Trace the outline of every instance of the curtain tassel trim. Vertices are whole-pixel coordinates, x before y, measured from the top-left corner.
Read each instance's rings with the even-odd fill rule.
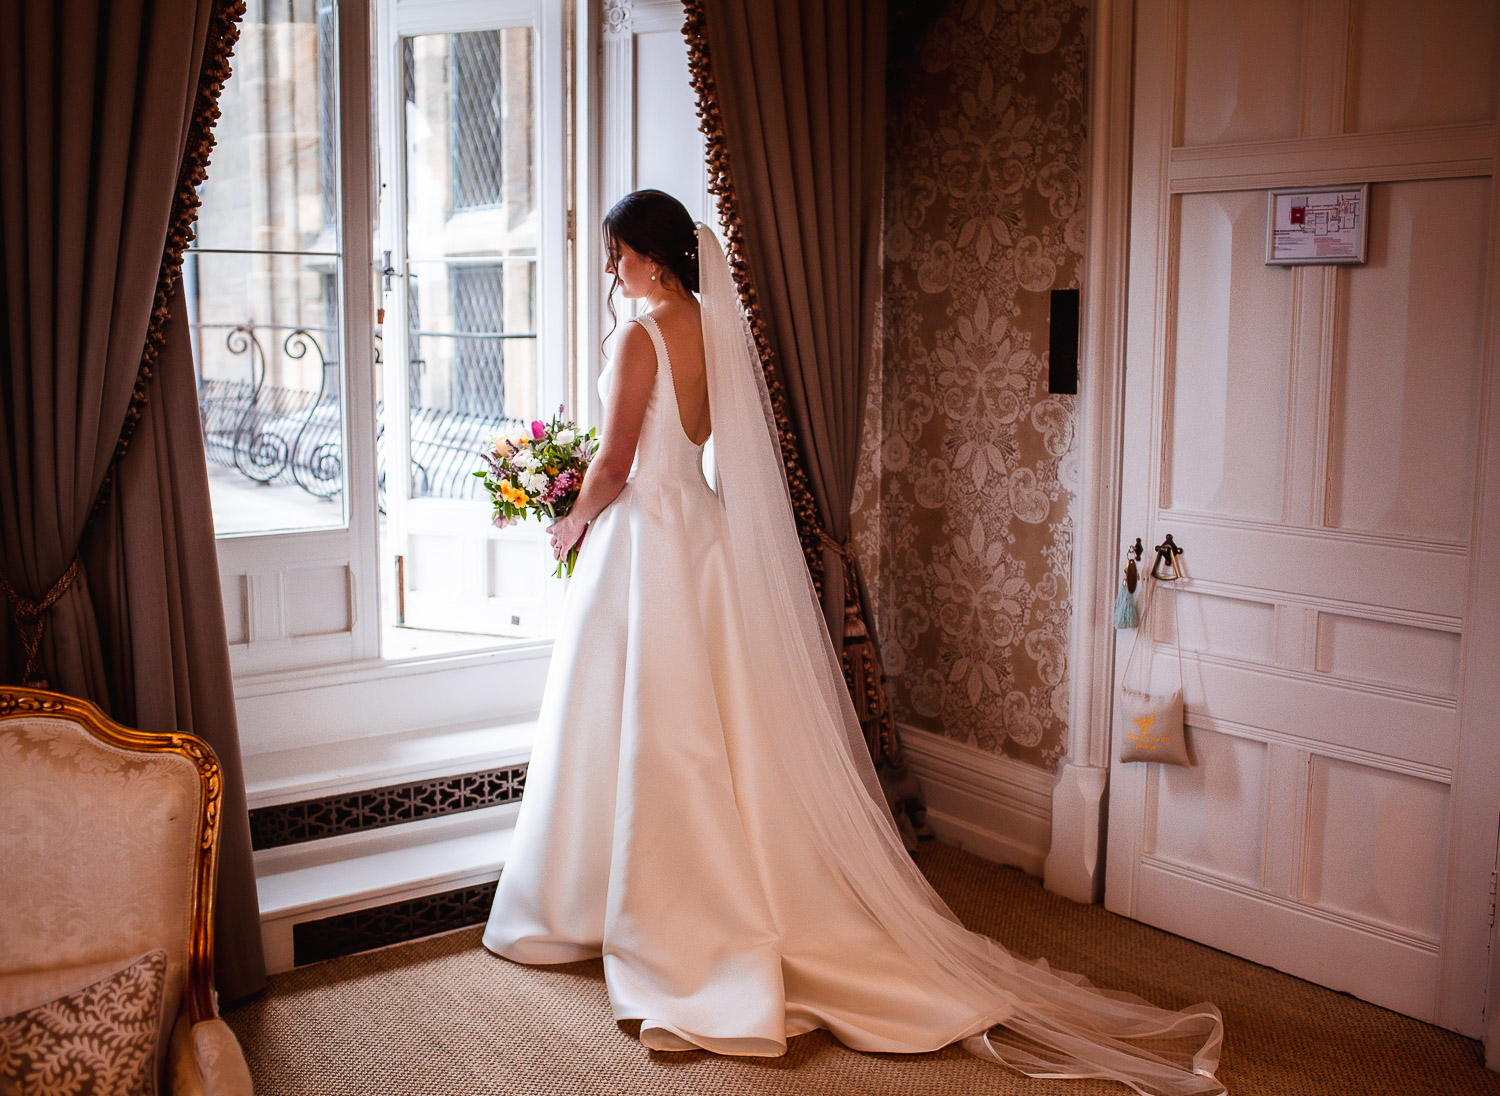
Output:
[[[205,179],[210,153],[215,143],[213,127],[221,113],[217,102],[231,73],[230,59],[239,35],[239,23],[246,11],[246,0],[218,0],[212,13],[203,64],[193,105],[189,135],[177,184],[145,342],[131,396],[116,444],[84,525],[84,531],[106,507],[112,495],[118,469],[143,418],[149,398],[153,369],[165,338],[165,326],[170,316],[169,298],[180,275],[184,252],[195,236],[194,224],[200,202],[197,189]],[[41,646],[48,610],[71,586],[83,566],[77,550],[65,572],[39,602],[21,596],[0,569],[0,587],[9,602],[26,657],[22,686],[49,687],[40,672]]]
[[[846,681],[877,765],[904,769],[887,682],[873,641],[860,611],[855,555],[847,543],[834,540],[823,528],[795,439],[786,393],[779,377],[750,270],[710,53],[705,0],[685,0],[683,33],[688,45],[691,81],[696,93],[700,128],[705,137],[710,192],[718,198],[726,255],[760,356],[779,437],[791,501],[813,584],[820,598],[823,593],[823,546],[832,549],[843,559],[845,571],[845,634],[841,655]]]

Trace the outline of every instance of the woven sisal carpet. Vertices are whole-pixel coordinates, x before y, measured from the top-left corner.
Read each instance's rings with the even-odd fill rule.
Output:
[[[1059,1096],[1130,1096],[1124,1085],[1094,1081],[1035,1081],[953,1049],[925,1055],[871,1055],[848,1051],[822,1031],[797,1037],[782,1059],[721,1058],[705,1053],[648,1053],[611,1018],[599,961],[547,968],[521,968],[484,951],[477,928],[303,968],[273,978],[269,992],[225,1016],[242,1042],[261,1096],[396,1096],[753,1094],[895,1096],[972,1096],[983,1093]],[[921,867],[961,918],[1022,956],[1045,955],[1057,966],[1174,1008],[1211,999],[1226,1016],[1225,1047],[1219,1076],[1234,1096],[1500,1096],[1500,1075],[1484,1070],[1479,1043],[1045,891],[1037,880],[939,844],[922,851]]]

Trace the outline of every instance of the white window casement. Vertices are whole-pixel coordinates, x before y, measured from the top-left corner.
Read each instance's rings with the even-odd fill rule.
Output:
[[[572,404],[567,77],[568,23],[557,0],[294,0],[286,5],[250,5],[234,57],[194,247],[184,263],[232,660],[247,755],[535,711],[562,592],[540,522],[497,532],[474,471],[488,438]]]
[[[237,675],[378,656],[379,646],[374,558],[378,507],[375,467],[375,383],[371,285],[371,203],[368,13],[358,5],[305,0],[274,9],[258,5],[244,19],[227,84],[193,249],[184,264],[210,478],[232,661]]]
[[[422,651],[434,632],[470,647],[551,637],[564,585],[547,577],[554,564],[541,524],[533,520],[498,532],[489,525],[490,506],[473,474],[481,447],[496,433],[513,434],[569,405],[568,198],[564,116],[564,22],[561,4],[530,0],[459,2],[451,0],[388,0],[383,6],[378,48],[382,252],[388,252],[383,387],[386,421],[385,530],[381,564],[391,578],[392,653]]]

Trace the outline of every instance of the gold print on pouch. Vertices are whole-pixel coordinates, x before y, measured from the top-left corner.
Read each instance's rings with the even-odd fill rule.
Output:
[[[1163,743],[1169,741],[1167,736],[1152,736],[1148,733],[1155,719],[1155,713],[1148,713],[1136,717],[1131,721],[1138,727],[1137,731],[1127,733],[1127,738],[1138,747],[1144,749],[1156,749]]]

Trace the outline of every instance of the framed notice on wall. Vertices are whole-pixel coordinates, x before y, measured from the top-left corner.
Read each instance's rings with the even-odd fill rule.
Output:
[[[1266,264],[1361,263],[1365,262],[1368,222],[1368,183],[1362,185],[1272,189],[1268,193]]]

